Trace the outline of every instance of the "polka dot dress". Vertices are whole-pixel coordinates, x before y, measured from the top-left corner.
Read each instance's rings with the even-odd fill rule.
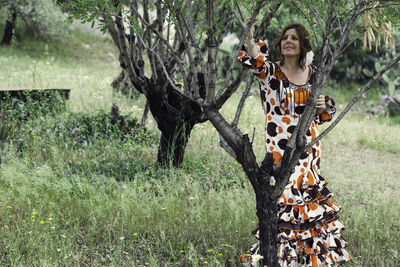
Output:
[[[351,255],[344,249],[348,246],[340,234],[344,230],[344,226],[340,223],[338,213],[342,208],[330,200],[332,194],[326,187],[327,183],[320,174],[321,143],[317,142],[312,148],[302,154],[293,174],[282,195],[278,201],[278,258],[281,266],[329,266],[351,260]],[[268,60],[268,47],[265,42],[257,40],[258,54],[254,59],[247,55],[245,44],[238,53],[238,60],[245,66],[250,67],[258,79],[260,84],[261,96],[266,114],[265,131],[265,143],[267,151],[272,153],[275,164],[280,162],[289,139],[300,119],[310,94],[315,68],[310,68],[307,84],[300,85],[290,82],[277,64]],[[330,97],[326,96],[325,101],[327,109],[320,115],[316,116],[309,129],[306,136],[308,143],[319,135],[317,125],[330,120],[335,112],[335,103]],[[250,255],[240,257],[252,264],[252,255],[258,254],[259,242],[252,246]],[[260,232],[256,229],[253,234],[258,238]]]

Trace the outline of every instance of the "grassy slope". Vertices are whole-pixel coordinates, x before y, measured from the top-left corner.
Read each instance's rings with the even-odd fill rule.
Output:
[[[63,144],[55,143],[44,149],[45,143],[39,140],[34,143],[27,156],[17,157],[10,151],[0,169],[0,265],[23,266],[31,265],[50,266],[147,266],[200,266],[205,265],[220,266],[227,262],[236,263],[238,255],[246,250],[255,240],[250,234],[256,223],[254,196],[251,188],[239,166],[218,146],[218,136],[208,122],[195,127],[187,151],[183,170],[159,170],[154,164],[156,146],[104,143],[77,150],[62,148]],[[395,196],[399,189],[400,126],[370,119],[360,112],[349,116],[324,140],[322,171],[335,195],[334,200],[343,206],[342,220],[347,228],[343,235],[349,243],[349,250],[356,260],[348,266],[399,266],[400,234],[396,218],[400,217],[400,200]],[[101,109],[109,110],[112,103],[117,103],[123,110],[140,116],[143,98],[136,102],[126,100],[113,93],[109,84],[119,71],[115,49],[108,39],[76,32],[62,44],[48,44],[38,43],[24,42],[12,48],[0,48],[0,88],[35,87],[73,88],[69,110],[91,112]],[[67,171],[71,165],[97,161],[100,157],[109,164],[134,166],[131,181],[119,182],[112,176],[107,176],[94,170],[90,178],[79,172],[68,177]],[[246,104],[240,123],[245,132],[255,132],[255,149],[260,159],[263,154],[263,117],[258,98],[251,97]],[[238,98],[234,97],[224,108],[223,113],[232,117]],[[149,128],[156,130],[155,122],[150,119]],[[43,152],[52,150],[53,156],[48,158]],[[84,48],[87,43],[91,48]]]

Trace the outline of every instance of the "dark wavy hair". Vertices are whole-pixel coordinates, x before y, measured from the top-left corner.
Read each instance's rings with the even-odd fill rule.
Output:
[[[312,46],[310,40],[309,34],[305,27],[301,24],[297,23],[293,24],[291,24],[286,26],[282,31],[279,38],[275,41],[274,46],[274,47],[278,53],[278,60],[280,61],[280,65],[283,66],[284,64],[284,56],[282,55],[281,48],[281,42],[287,30],[291,29],[295,29],[296,32],[299,38],[300,47],[300,51],[299,66],[304,69],[305,67],[305,63],[306,53],[312,50]]]

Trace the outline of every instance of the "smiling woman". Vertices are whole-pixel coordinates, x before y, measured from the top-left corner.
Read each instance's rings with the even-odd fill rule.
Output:
[[[309,151],[303,153],[290,179],[277,203],[278,217],[278,258],[281,266],[297,266],[301,264],[314,267],[326,266],[351,260],[351,256],[346,251],[347,244],[340,235],[344,227],[338,220],[341,207],[330,200],[332,193],[326,188],[327,183],[320,174],[320,165],[321,143],[317,142]],[[265,140],[266,150],[273,155],[274,164],[281,162],[287,144],[302,115],[309,97],[315,74],[315,68],[311,66],[311,61],[307,59],[312,50],[307,31],[301,24],[292,24],[285,27],[274,46],[278,52],[279,62],[268,61],[268,47],[266,42],[253,39],[254,23],[246,40],[239,52],[238,59],[245,67],[250,67],[260,82],[261,95],[266,115],[265,134]],[[326,96],[321,95],[317,100],[315,118],[306,134],[307,144],[318,136],[318,129],[317,125],[330,120],[335,113],[334,100]],[[251,247],[251,254],[241,256],[242,261],[253,264],[259,259],[259,242]],[[259,238],[259,229],[255,229],[255,236]],[[246,19],[243,26],[247,27],[249,19]],[[273,176],[271,183],[275,181]]]
[[[287,56],[293,56],[300,55],[301,50],[300,49],[300,44],[298,34],[297,36],[297,31],[293,28],[291,28],[286,31],[281,41],[281,49],[282,55]],[[281,59],[284,60],[284,59],[285,58]]]
[[[304,26],[300,24],[290,24],[283,29],[279,39],[275,42],[274,47],[278,53],[278,59],[281,66],[284,66],[285,60],[296,59],[298,60],[298,64],[303,70],[307,64],[305,60],[308,52],[312,51],[312,47],[310,42],[308,33]]]

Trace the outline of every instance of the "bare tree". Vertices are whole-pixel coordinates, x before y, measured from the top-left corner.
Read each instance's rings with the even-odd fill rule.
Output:
[[[371,79],[328,129],[310,143],[306,143],[305,135],[314,117],[316,99],[325,85],[333,66],[345,49],[358,38],[349,38],[350,33],[359,31],[363,32],[365,28],[356,25],[365,12],[378,7],[370,1],[354,1],[344,4],[337,0],[325,1],[323,6],[316,1],[300,1],[299,10],[306,14],[312,14],[314,22],[307,16],[319,45],[317,52],[317,69],[308,102],[300,121],[291,136],[286,146],[282,161],[275,165],[271,152],[266,154],[261,166],[258,165],[249,136],[238,129],[237,124],[249,86],[247,86],[233,122],[229,123],[219,112],[220,108],[237,89],[249,71],[244,68],[235,78],[231,75],[237,57],[233,57],[223,83],[218,86],[217,56],[222,39],[230,29],[235,19],[240,23],[243,19],[237,1],[192,1],[153,0],[155,18],[151,19],[149,0],[131,1],[125,7],[120,1],[114,0],[112,7],[102,2],[97,7],[87,6],[79,0],[73,7],[73,17],[89,21],[97,11],[97,17],[103,20],[112,34],[121,54],[121,64],[128,74],[131,82],[138,91],[146,96],[152,113],[162,134],[159,151],[159,161],[163,161],[170,156],[174,158],[175,165],[180,165],[184,149],[192,128],[197,123],[209,120],[222,137],[221,144],[242,166],[253,187],[256,197],[260,231],[261,253],[264,265],[278,266],[276,241],[277,233],[277,203],[301,154],[330,131],[348,111],[361,95],[387,70],[400,60],[400,54],[396,52],[384,68]],[[261,9],[268,5],[267,10],[262,17],[262,22],[256,35],[261,36],[268,26],[273,14],[280,7],[280,1],[257,0],[253,2],[250,26]],[[144,74],[144,53],[148,56],[151,69],[151,78]],[[396,1],[381,1],[384,6],[397,5]],[[245,29],[240,38],[241,43],[250,29]],[[277,180],[275,184],[270,183],[271,175]],[[128,9],[131,14],[122,13]],[[178,86],[178,79],[183,82]]]
[[[219,18],[217,27],[217,22],[214,17],[213,27],[207,31],[204,16],[208,14],[202,1],[164,1],[160,0],[122,1],[117,0],[109,1],[97,1],[95,6],[92,2],[75,0],[63,3],[64,8],[70,13],[70,20],[79,19],[83,21],[92,21],[96,19],[103,23],[103,29],[109,32],[120,53],[119,61],[123,70],[121,76],[128,77],[130,82],[137,91],[145,96],[147,100],[147,105],[156,121],[161,134],[160,144],[158,151],[158,163],[167,164],[172,161],[174,166],[178,167],[182,164],[185,148],[194,125],[208,120],[200,104],[193,100],[199,98],[213,99],[214,95],[206,95],[207,87],[215,88],[216,82],[217,68],[215,62],[219,47],[227,33],[231,31],[234,23],[234,7],[229,1],[217,2],[214,7]],[[233,80],[231,73],[225,79],[224,88],[216,97],[218,110],[236,90],[246,75],[247,70],[242,72]],[[145,71],[145,62],[148,62],[151,72],[148,78]],[[263,25],[268,25],[271,14],[264,20]],[[205,53],[208,54],[210,64],[206,63]],[[209,32],[214,32],[210,38],[204,38]],[[146,116],[145,112],[142,122],[145,122]],[[233,62],[229,71],[232,72]]]

